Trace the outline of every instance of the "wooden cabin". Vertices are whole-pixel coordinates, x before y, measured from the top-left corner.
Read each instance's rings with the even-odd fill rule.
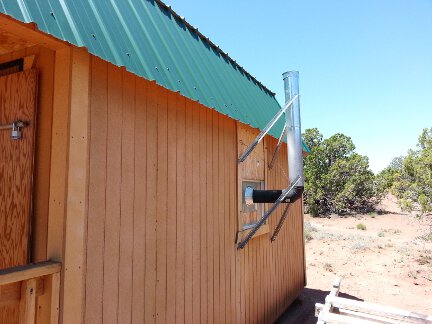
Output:
[[[272,323],[298,295],[306,284],[303,230],[303,208],[301,199],[291,206],[288,217],[276,241],[270,242],[270,236],[283,211],[280,207],[243,250],[238,250],[236,243],[268,206],[245,209],[242,200],[242,185],[251,181],[262,188],[279,189],[288,187],[287,151],[284,145],[273,169],[267,168],[283,125],[278,125],[241,165],[237,159],[280,107],[272,93],[202,34],[160,1],[137,0],[133,1],[26,1],[0,1],[0,323]]]

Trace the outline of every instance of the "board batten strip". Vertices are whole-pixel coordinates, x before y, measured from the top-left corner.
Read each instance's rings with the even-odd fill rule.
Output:
[[[212,204],[211,209],[212,213],[210,214],[212,219],[214,229],[212,234],[214,255],[213,271],[214,283],[214,295],[212,300],[214,316],[214,323],[226,322],[226,314],[224,314],[225,302],[225,297],[222,292],[222,288],[226,282],[221,280],[221,275],[225,270],[222,266],[223,262],[221,253],[224,245],[224,228],[222,228],[225,218],[229,217],[224,208],[228,202],[224,198],[228,188],[224,186],[226,180],[229,176],[229,170],[223,168],[219,161],[226,158],[221,151],[225,148],[219,144],[221,131],[220,133],[219,115],[211,110],[211,117],[209,121],[210,137],[210,143],[211,149],[209,153],[209,157],[212,161],[212,186],[211,184],[212,191],[209,196],[209,200]]]
[[[147,142],[146,184],[146,219],[145,228],[146,232],[145,239],[145,293],[145,323],[154,323],[156,319],[156,231],[157,224],[156,213],[157,160],[157,104],[158,88],[155,83],[149,83],[147,107],[147,118],[146,122],[147,134],[146,138]]]
[[[118,323],[131,323],[132,319],[132,292],[133,284],[132,280],[133,252],[133,223],[135,179],[134,159],[135,149],[135,76],[122,68],[122,120],[121,125],[122,129],[121,164],[121,204],[119,262],[119,306]]]
[[[192,215],[193,219],[192,228],[192,261],[193,265],[192,274],[193,299],[192,304],[192,323],[201,323],[200,311],[201,303],[200,296],[201,292],[200,287],[200,277],[201,273],[200,264],[200,249],[201,239],[200,235],[201,225],[200,205],[199,201],[200,193],[200,185],[199,162],[200,158],[199,143],[199,109],[193,102],[192,107],[192,138],[191,136],[192,144],[192,197],[196,198],[192,201]]]
[[[104,239],[105,234],[106,194],[106,185],[107,175],[106,171],[107,129],[107,63],[96,57],[92,57],[91,64],[91,88],[90,103],[91,107],[90,118],[90,150],[89,183],[89,207],[87,227],[87,256],[86,279],[86,307],[85,322],[90,323],[102,323],[103,305],[104,251],[105,244]]]
[[[177,235],[176,227],[178,226],[177,221],[177,174],[176,166],[177,162],[176,142],[178,138],[177,131],[176,113],[177,113],[177,95],[169,91],[168,96],[167,129],[167,159],[168,163],[167,174],[167,198],[166,202],[167,208],[167,212],[166,216],[167,220],[167,242],[166,265],[167,270],[166,285],[167,294],[166,297],[166,323],[175,323],[176,319],[176,253]]]
[[[271,287],[272,285],[270,282],[269,284],[264,286],[263,297],[264,310],[263,308],[264,313],[264,317],[263,321],[267,324],[270,320],[269,315],[269,295],[270,291],[272,291]],[[267,278],[270,269],[269,264],[269,252],[270,244],[266,243],[263,247],[264,253],[264,261],[263,261],[267,266],[264,270],[264,278]],[[265,171],[265,179],[268,179],[268,163],[269,159],[268,154],[269,154],[268,143],[268,137],[264,137],[264,150],[265,150],[264,154],[265,160],[264,159]]]
[[[206,157],[206,133],[207,129],[206,120],[207,109],[202,109],[198,103],[195,103],[195,109],[197,109],[199,113],[199,117],[198,121],[199,125],[199,165],[197,171],[199,175],[199,181],[198,185],[199,189],[199,194],[195,197],[198,197],[200,228],[200,248],[199,252],[200,272],[200,298],[201,304],[200,309],[201,323],[208,322],[207,303],[207,259],[206,254],[208,250],[207,241],[207,217],[206,202],[207,182]]]
[[[51,149],[51,138],[53,103],[54,78],[55,58],[55,52],[43,47],[32,48],[26,49],[26,55],[32,55],[39,54],[35,66],[39,72],[38,104],[36,122],[37,126],[35,146],[34,179],[33,214],[32,235],[34,239],[32,246],[32,262],[45,261],[47,257],[47,235],[49,200],[50,171]]]
[[[213,162],[213,186],[212,191],[213,201],[213,205],[212,209],[214,213],[214,216],[212,220],[214,229],[212,228],[214,252],[215,253],[213,266],[214,268],[214,282],[213,280],[214,292],[213,302],[214,304],[214,323],[220,323],[220,316],[218,308],[220,301],[217,294],[220,283],[221,283],[219,273],[219,266],[220,260],[218,260],[219,256],[220,243],[219,240],[219,221],[227,216],[223,212],[223,200],[225,197],[225,193],[229,190],[220,190],[225,187],[221,185],[225,180],[223,177],[223,167],[220,163],[220,159],[222,159],[223,155],[219,155],[219,116],[215,113],[212,118],[213,120],[213,154],[211,158]]]
[[[222,198],[224,201],[224,206],[223,210],[224,216],[222,221],[221,246],[220,248],[222,252],[221,263],[221,282],[220,284],[224,301],[223,309],[224,313],[224,322],[234,321],[234,315],[231,310],[231,306],[234,294],[231,295],[231,284],[232,278],[230,270],[230,262],[231,248],[230,235],[231,231],[230,222],[231,217],[230,210],[229,172],[230,165],[229,162],[230,158],[224,158],[221,167],[224,170],[223,187],[227,189],[222,191]],[[220,126],[220,116],[217,116],[215,121],[218,128],[218,155],[224,157],[230,156],[229,150],[229,146],[225,147],[223,135],[219,135],[222,131]],[[223,154],[224,150],[227,150],[227,155]]]
[[[237,179],[238,179],[236,158],[232,162],[228,157],[229,173],[229,183],[230,221],[230,229],[228,245],[231,255],[231,269],[232,283],[231,281],[232,296],[234,299],[232,303],[233,311],[233,321],[237,323],[241,323],[241,302],[240,279],[240,254],[236,249],[236,244],[235,239],[238,228],[238,208],[236,195],[237,193]],[[222,145],[225,147],[227,156],[234,155],[237,159],[237,143],[236,126],[235,122],[232,129],[229,127],[228,120],[222,119],[220,123],[221,125],[221,130],[224,135]]]
[[[176,221],[176,245],[175,284],[176,288],[175,309],[176,323],[180,324],[185,323],[185,303],[191,301],[186,301],[186,292],[185,279],[186,275],[185,271],[186,261],[186,253],[190,253],[190,250],[186,250],[186,237],[189,236],[189,229],[191,228],[186,226],[185,202],[185,196],[186,188],[185,184],[186,172],[185,164],[186,158],[186,121],[185,98],[180,96],[177,98],[176,111],[177,137],[176,146],[176,182],[176,203],[177,207],[176,210],[177,214]]]
[[[216,158],[219,177],[218,183],[219,188],[227,188],[219,192],[219,196],[220,204],[218,213],[225,216],[218,219],[218,244],[219,266],[218,277],[219,275],[219,284],[218,286],[220,299],[219,312],[219,320],[222,322],[228,322],[232,320],[230,312],[230,304],[229,306],[231,279],[229,254],[232,244],[232,240],[227,236],[230,231],[230,192],[229,188],[230,184],[230,159],[235,159],[235,155],[230,149],[230,145],[225,146],[224,139],[224,133],[223,121],[218,115],[215,122],[218,128],[216,144],[218,149],[218,154]],[[230,140],[235,140],[231,138]]]
[[[59,261],[63,260],[63,248],[65,209],[67,196],[66,185],[67,173],[69,117],[70,91],[71,59],[70,48],[55,52],[52,106],[56,107],[52,112],[51,144],[49,178],[49,189],[47,192],[49,198],[47,216],[47,224],[41,224],[47,232],[40,231],[46,238],[46,258]],[[37,317],[38,323],[43,323],[47,321],[49,316],[48,308],[51,308],[49,298],[41,295],[37,300]],[[43,247],[43,238],[41,241]]]
[[[193,323],[193,315],[196,305],[194,307],[193,284],[193,253],[194,223],[193,219],[194,215],[193,196],[194,191],[193,184],[193,176],[194,172],[193,165],[193,155],[194,151],[193,146],[194,135],[193,130],[193,114],[192,101],[186,99],[185,106],[185,184],[185,189],[192,190],[192,194],[185,195],[185,312],[184,310],[185,318],[185,323]]]
[[[201,288],[206,298],[206,303],[205,308],[207,312],[207,323],[217,323],[217,316],[216,311],[218,306],[214,304],[215,293],[215,289],[219,283],[218,279],[216,276],[217,270],[216,249],[218,248],[216,239],[218,234],[216,225],[218,219],[223,215],[217,214],[217,207],[213,207],[213,201],[214,197],[218,198],[218,191],[213,191],[213,176],[215,172],[213,165],[213,161],[212,151],[213,147],[212,138],[212,111],[205,109],[199,108],[206,112],[201,118],[201,123],[204,129],[201,135],[205,144],[204,151],[205,157],[204,161],[205,167],[201,176],[205,181],[205,186],[201,191],[203,194],[205,203],[203,207],[205,218],[205,237],[207,244],[205,253],[201,256],[205,258],[207,269],[206,273],[207,277],[206,281],[206,285]]]
[[[145,299],[145,293],[144,289],[145,285],[145,244],[146,202],[147,182],[146,178],[147,160],[147,139],[146,135],[147,125],[147,105],[148,87],[147,82],[140,78],[136,78],[136,89],[135,94],[136,98],[135,109],[136,118],[135,127],[135,181],[134,202],[133,256],[133,277],[132,300],[132,323],[144,323],[145,317],[144,311]]]
[[[157,187],[156,185],[157,194],[156,199],[157,205],[156,222],[157,220],[156,253],[157,268],[156,273],[156,323],[166,323],[166,317],[167,279],[167,266],[166,262],[167,252],[167,204],[168,196],[167,194],[168,164],[167,111],[168,91],[160,87],[157,106]]]
[[[121,69],[113,68],[112,64],[108,64],[107,77],[107,145],[106,149],[107,155],[107,164],[106,194],[105,239],[104,244],[103,305],[103,323],[117,323],[118,317],[119,281],[118,275],[119,265],[120,232],[121,202],[121,171],[122,119],[122,95],[121,91],[122,81]]]
[[[71,75],[71,51],[68,47],[67,49],[56,51],[54,83],[54,89],[53,106],[57,107],[53,111],[52,139],[51,152],[50,185],[50,193],[47,244],[47,258],[60,261],[63,257],[63,228],[65,216],[66,186],[68,155],[68,146],[69,140],[68,136],[69,126],[69,114]]]
[[[65,236],[64,269],[64,292],[63,313],[63,323],[83,323],[85,296],[85,242],[88,200],[88,188],[89,126],[89,54],[83,49],[73,49],[72,56],[71,88],[70,119],[69,157],[68,170],[68,185]]]
[[[240,309],[239,288],[236,274],[238,266],[235,241],[235,237],[237,230],[237,211],[235,193],[237,192],[235,187],[237,179],[236,170],[236,166],[230,158],[225,159],[228,172],[228,178],[226,179],[228,184],[228,189],[226,192],[227,198],[229,202],[229,229],[226,240],[226,247],[230,254],[230,273],[231,301],[230,308],[231,315],[230,320],[239,324],[240,316]],[[219,121],[220,128],[219,145],[224,148],[222,151],[224,156],[229,157],[232,155],[236,156],[237,149],[236,144],[236,136],[230,137],[231,134],[225,126],[225,119],[220,116]]]

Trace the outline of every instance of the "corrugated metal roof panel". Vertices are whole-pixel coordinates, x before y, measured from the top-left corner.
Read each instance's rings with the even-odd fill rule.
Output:
[[[203,35],[159,0],[112,0],[108,1],[88,0],[0,0],[0,11],[24,22],[35,22],[40,30],[78,46],[86,46],[89,52],[118,66],[125,66],[127,70],[147,79],[154,80],[159,84],[173,91],[178,91],[183,95],[251,126],[262,129],[280,107],[272,92],[264,86]],[[270,133],[278,138],[283,126],[280,122]]]

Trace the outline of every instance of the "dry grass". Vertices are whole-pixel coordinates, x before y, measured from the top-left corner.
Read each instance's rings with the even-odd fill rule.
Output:
[[[364,232],[367,228],[366,225],[365,225],[362,223],[358,223],[356,226],[356,228],[359,230],[363,230]]]
[[[323,267],[326,271],[331,272],[333,272],[332,264],[331,264],[327,262],[325,263],[324,263]]]
[[[317,228],[312,225],[308,222],[305,222],[304,225],[304,235],[305,239],[307,242],[312,240],[314,237],[314,233],[318,232]]]

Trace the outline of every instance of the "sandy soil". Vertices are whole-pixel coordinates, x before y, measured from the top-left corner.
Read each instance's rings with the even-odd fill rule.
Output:
[[[388,195],[378,208],[385,213],[373,213],[366,215],[359,215],[344,218],[333,215],[328,218],[315,218],[305,215],[305,234],[308,239],[306,243],[307,286],[299,298],[281,318],[280,323],[317,323],[314,314],[314,304],[318,302],[323,303],[336,275],[342,278],[341,288],[342,297],[349,298],[396,307],[421,313],[432,315],[432,240],[426,240],[422,237],[431,231],[432,215],[419,217],[414,213],[402,213],[398,207],[394,198]],[[357,228],[358,223],[367,227],[363,230]]]

